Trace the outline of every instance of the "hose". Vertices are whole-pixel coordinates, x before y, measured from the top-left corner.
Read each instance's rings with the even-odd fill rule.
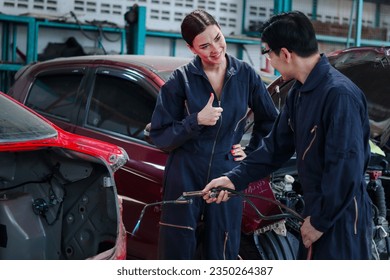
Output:
[[[295,218],[301,222],[305,222],[301,215],[292,209],[283,204],[276,200],[274,200],[258,195],[254,195],[244,194],[238,191],[229,188],[219,187],[211,190],[211,196],[216,197],[221,190],[228,191],[230,196],[239,196],[249,204],[255,211],[257,215],[261,218],[265,220],[278,220],[288,218]],[[163,201],[156,202],[148,204],[145,204],[141,212],[138,220],[131,234],[131,235],[135,236],[135,234],[139,228],[143,217],[147,208],[151,206],[169,204],[191,204],[193,200],[189,197],[199,196],[203,196],[205,194],[201,191],[196,191],[192,192],[184,192],[182,196],[175,200]],[[288,212],[288,213],[279,214],[266,216],[260,212],[254,204],[249,198],[255,198],[263,200],[274,204],[280,207]],[[307,260],[310,260],[312,255],[312,249],[311,245],[308,249]]]
[[[135,236],[135,234],[138,230],[140,226],[141,222],[147,208],[151,206],[161,205],[168,204],[191,204],[193,200],[189,199],[176,199],[178,200],[161,201],[148,204],[145,204],[145,205],[142,210],[135,226],[131,234],[133,236]]]

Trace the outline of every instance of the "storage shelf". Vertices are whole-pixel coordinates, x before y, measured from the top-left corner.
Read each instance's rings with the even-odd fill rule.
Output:
[[[0,91],[4,92],[8,90],[7,86],[9,83],[8,79],[10,75],[5,75],[4,71],[14,72],[18,70],[24,65],[37,61],[38,55],[38,43],[40,39],[40,32],[44,29],[56,29],[79,30],[82,32],[106,32],[119,34],[120,38],[119,54],[123,54],[125,49],[126,37],[126,32],[124,28],[114,27],[98,26],[90,24],[82,24],[59,22],[27,16],[20,16],[0,14],[1,40],[0,74]],[[26,39],[25,54],[21,53],[18,47],[18,33],[20,28],[26,28]]]

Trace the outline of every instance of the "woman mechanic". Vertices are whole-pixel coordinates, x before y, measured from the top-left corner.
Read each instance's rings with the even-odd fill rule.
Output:
[[[152,118],[150,136],[156,146],[170,152],[165,171],[163,195],[164,200],[174,200],[181,196],[183,192],[200,190],[212,179],[220,176],[234,167],[249,153],[255,149],[271,129],[278,113],[260,77],[251,66],[226,53],[226,42],[218,23],[211,15],[202,10],[195,10],[186,16],[181,25],[182,36],[195,56],[191,62],[176,70],[161,89]],[[200,197],[196,197],[191,204],[183,205],[167,204],[162,207],[159,238],[159,259],[237,259],[240,241],[242,206],[242,202],[239,197],[232,198],[225,204],[208,204]],[[244,133],[248,109],[252,109],[254,116],[253,132],[249,143],[245,150],[239,144]]]

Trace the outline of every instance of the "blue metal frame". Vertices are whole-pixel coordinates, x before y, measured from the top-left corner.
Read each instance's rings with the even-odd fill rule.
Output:
[[[287,12],[292,10],[292,0],[274,0],[274,14],[278,14],[283,12]]]
[[[361,42],[362,26],[363,5],[363,0],[356,0],[356,7],[357,5],[356,13],[357,11],[356,18],[356,31],[355,42],[355,46],[361,46]]]
[[[139,6],[138,9],[138,24],[137,22],[138,27],[136,31],[134,43],[136,44],[134,48],[136,54],[144,54],[145,50],[145,44],[147,31],[146,28],[146,7],[143,7]]]
[[[35,23],[35,19],[30,17],[22,16],[14,16],[10,15],[0,14],[0,22],[2,25],[2,60],[6,61],[13,62],[11,68],[14,68],[14,62],[16,61],[17,33],[17,27],[20,25],[26,25],[27,29],[27,35],[26,58],[26,63],[32,62],[34,58],[34,45],[35,31],[34,27]],[[0,64],[0,70],[7,70],[9,65],[7,64]],[[13,43],[11,55],[9,55],[8,49],[11,42]],[[13,28],[12,39],[10,29]],[[11,56],[11,61],[9,59]]]
[[[14,16],[10,15],[0,14],[0,22],[2,26],[2,52],[1,59],[4,63],[0,63],[0,91],[6,92],[8,89],[9,77],[10,73],[18,71],[24,64],[17,62],[17,32],[18,26],[26,26],[27,30],[27,34],[26,53],[25,63],[29,63],[33,61],[34,53],[34,45],[35,31],[34,27],[35,23],[35,19],[30,17],[20,16]],[[10,43],[12,45],[10,48]]]
[[[176,41],[178,40],[182,40],[182,38],[181,34],[177,33],[173,33],[160,31],[146,31],[145,36],[145,40],[146,36],[162,38],[168,38],[172,40],[171,45],[171,46],[175,50],[171,50],[171,56],[175,56],[176,45]],[[248,38],[230,37],[226,36],[228,37],[225,37],[227,43],[241,45],[260,45],[260,42],[261,43],[259,38]],[[241,54],[237,54],[237,57],[241,59],[242,57],[242,51]]]

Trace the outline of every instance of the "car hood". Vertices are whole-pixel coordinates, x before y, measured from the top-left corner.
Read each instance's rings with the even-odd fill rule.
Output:
[[[333,52],[327,54],[329,61],[333,66],[352,80],[364,93],[367,100],[370,120],[380,123],[388,121],[390,117],[390,47],[377,48],[373,47],[355,47]],[[274,102],[279,109],[283,106],[286,96],[294,81],[285,81],[279,77],[268,86],[268,90],[273,98]]]
[[[364,47],[360,48],[350,48],[343,51],[328,54],[329,60],[333,66],[352,80],[365,94],[368,104],[370,119],[377,122],[385,121],[390,118],[390,47],[384,48],[379,48]]]

